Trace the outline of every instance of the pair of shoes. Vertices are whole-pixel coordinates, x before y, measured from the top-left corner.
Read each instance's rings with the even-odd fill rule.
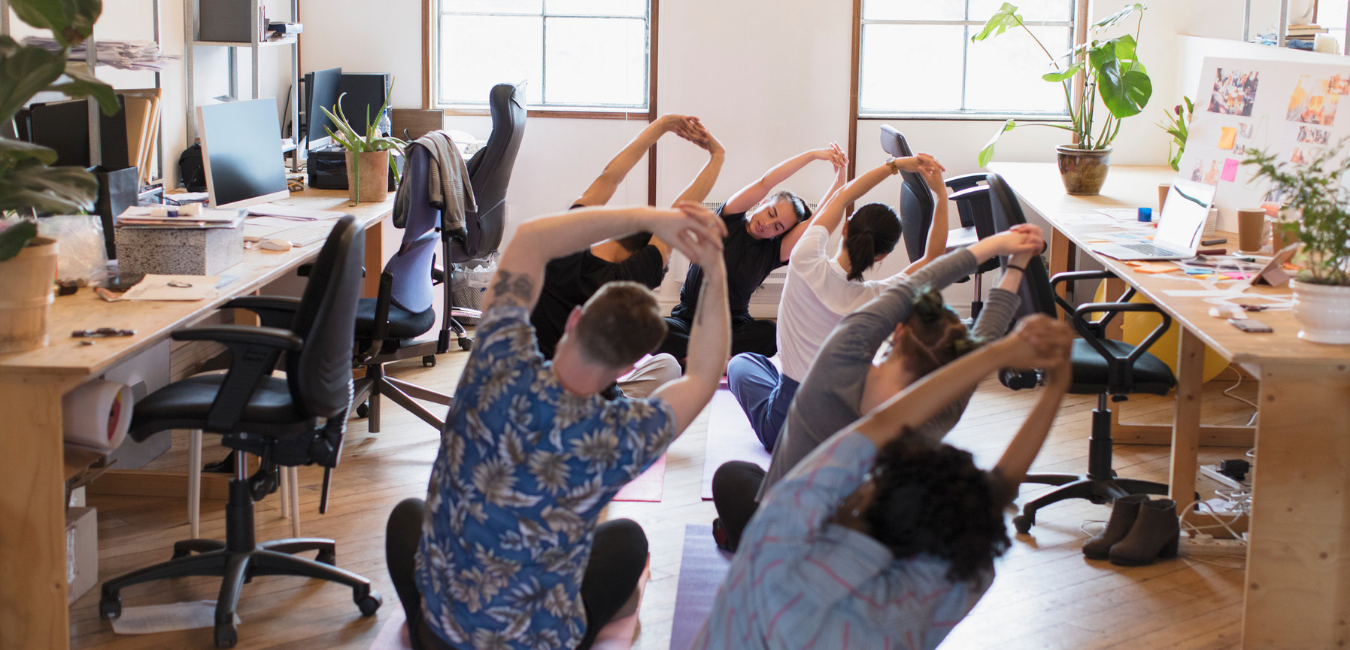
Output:
[[[1175,501],[1168,499],[1149,499],[1147,495],[1131,495],[1115,500],[1111,516],[1103,532],[1091,538],[1082,548],[1086,558],[1097,560],[1109,559],[1111,563],[1120,566],[1141,566],[1151,564],[1157,559],[1168,559],[1176,557],[1178,551],[1180,530]]]
[[[727,533],[723,526],[719,518],[713,520],[713,535],[717,548],[725,551],[734,553],[736,550],[730,547]]]

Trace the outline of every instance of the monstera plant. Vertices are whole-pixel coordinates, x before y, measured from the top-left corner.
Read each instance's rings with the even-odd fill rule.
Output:
[[[1145,5],[1136,3],[1127,5],[1121,10],[1091,25],[1087,41],[1059,55],[1052,54],[1026,25],[1016,6],[1005,2],[972,40],[979,42],[1017,29],[1033,39],[1047,57],[1049,70],[1041,76],[1044,81],[1062,85],[1068,110],[1069,122],[1032,122],[1020,124],[1010,118],[994,135],[979,154],[978,162],[983,167],[992,159],[995,145],[1002,134],[1020,126],[1042,126],[1070,131],[1075,143],[1059,147],[1059,162],[1066,189],[1071,194],[1098,194],[1109,167],[1110,145],[1118,134],[1122,119],[1141,113],[1152,95],[1151,81],[1144,66],[1138,59],[1136,50]],[[1104,40],[1099,38],[1104,32],[1121,24],[1133,15],[1139,17],[1134,35],[1127,34]],[[1074,80],[1080,73],[1085,76],[1082,93],[1074,93]]]

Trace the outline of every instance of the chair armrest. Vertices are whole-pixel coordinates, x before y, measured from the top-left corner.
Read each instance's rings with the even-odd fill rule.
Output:
[[[221,308],[244,309],[253,312],[258,315],[262,326],[272,328],[288,329],[293,321],[301,303],[301,298],[280,296],[241,296],[224,304]]]
[[[303,340],[288,330],[278,328],[235,325],[221,325],[183,329],[173,332],[170,338],[181,341],[205,340],[219,342],[226,345],[260,346],[281,351],[297,351],[301,349]]]
[[[974,200],[976,197],[987,196],[989,190],[987,186],[973,186],[964,189],[958,190],[948,195],[948,200],[959,202],[968,202]]]
[[[225,325],[184,329],[173,332],[171,338],[182,341],[205,340],[223,343],[231,353],[230,367],[208,412],[203,430],[223,434],[233,433],[254,392],[266,376],[270,375],[283,351],[299,351],[303,346],[303,340],[288,330],[276,328]]]
[[[1083,271],[1065,272],[1057,274],[1051,278],[1050,283],[1053,297],[1057,305],[1068,315],[1073,316],[1075,312],[1075,308],[1061,297],[1057,289],[1057,285],[1067,282],[1073,282],[1088,280],[1118,279],[1117,275],[1108,270],[1094,270],[1092,271]],[[1091,310],[1095,311],[1105,311],[1107,315],[1099,321],[1087,321],[1096,331],[1096,336],[1101,337],[1106,326],[1117,312],[1127,310]],[[1113,303],[1106,304],[1128,303],[1134,296],[1136,292],[1133,287],[1127,287],[1126,291]]]
[[[388,337],[388,317],[392,296],[393,275],[386,271],[381,274],[377,297],[373,323],[374,329],[370,334],[369,343],[366,348],[357,352],[357,361],[362,364],[378,356],[382,351],[384,342]]]
[[[1105,359],[1108,365],[1108,392],[1112,394],[1126,394],[1133,390],[1131,375],[1134,363],[1171,327],[1172,317],[1154,304],[1148,303],[1116,302],[1118,303],[1085,303],[1072,312],[1072,323],[1087,343]],[[1150,312],[1160,314],[1162,322],[1125,357],[1116,357],[1101,344],[1100,324],[1105,322],[1117,312]],[[1087,320],[1087,314],[1093,312],[1107,312],[1109,317],[1097,323]]]
[[[976,187],[979,183],[987,181],[987,174],[981,173],[972,173],[945,179],[945,184],[950,188],[958,192],[970,188]]]

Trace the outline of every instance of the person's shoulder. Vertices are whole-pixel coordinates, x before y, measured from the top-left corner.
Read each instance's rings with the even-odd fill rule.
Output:
[[[513,347],[518,347],[523,352],[528,348],[535,346],[535,332],[530,320],[531,312],[521,305],[492,305],[484,312],[475,329],[475,334],[478,341],[475,351],[491,347],[502,342],[509,341]]]
[[[730,224],[743,222],[747,213],[746,211],[736,212],[726,212],[726,205],[725,201],[716,208],[715,213],[730,225]]]

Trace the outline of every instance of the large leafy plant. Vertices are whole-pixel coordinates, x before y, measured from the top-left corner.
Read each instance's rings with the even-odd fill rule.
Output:
[[[399,138],[380,135],[377,128],[380,117],[388,110],[393,84],[391,83],[383,104],[374,117],[366,106],[365,127],[361,133],[350,123],[341,107],[341,100],[346,93],[340,95],[338,103],[330,110],[324,107],[319,107],[332,123],[339,128],[337,132],[325,125],[325,129],[333,140],[347,150],[355,154],[385,151],[396,151],[403,154],[405,142]],[[356,186],[354,195],[359,203],[360,167],[358,156],[353,155],[353,173]],[[389,167],[395,176],[396,184],[400,180],[396,162],[391,154],[389,158]]]
[[[1265,179],[1273,185],[1272,190],[1279,196],[1284,207],[1300,211],[1302,219],[1280,225],[1285,231],[1295,233],[1303,244],[1301,261],[1305,270],[1298,275],[1301,281],[1325,285],[1350,286],[1350,194],[1342,184],[1342,178],[1350,165],[1350,157],[1340,157],[1348,138],[1320,153],[1305,164],[1298,165],[1278,161],[1277,155],[1258,150],[1250,151],[1243,164],[1258,167],[1253,179]]]
[[[982,31],[972,37],[972,41],[983,41],[1019,27],[1036,42],[1048,58],[1050,71],[1042,76],[1043,81],[1060,84],[1063,88],[1070,119],[1068,123],[1048,122],[1032,122],[1021,124],[1011,119],[1005,122],[980,152],[978,162],[982,167],[991,160],[996,143],[1002,134],[1019,126],[1041,126],[1070,131],[1081,149],[1106,149],[1118,134],[1121,120],[1142,112],[1152,94],[1151,81],[1144,66],[1137,58],[1137,44],[1145,5],[1138,3],[1132,4],[1092,25],[1086,42],[1058,56],[1052,54],[1026,25],[1016,6],[1005,3],[986,23]],[[1135,33],[1100,41],[1096,36],[1135,15],[1139,16]],[[1075,96],[1071,84],[1079,74],[1086,75],[1082,95]],[[1104,115],[1098,113],[1098,98],[1105,109]]]

